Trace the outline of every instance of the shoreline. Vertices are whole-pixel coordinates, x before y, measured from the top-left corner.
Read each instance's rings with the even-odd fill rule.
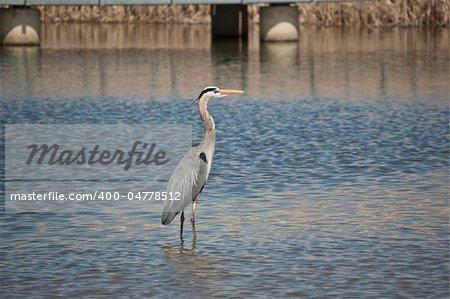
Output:
[[[304,25],[336,26],[359,25],[373,27],[411,26],[442,27],[450,27],[450,0],[431,0],[427,1],[417,0],[380,0],[371,2],[308,3],[295,4],[299,11],[299,24]],[[50,5],[48,6],[35,6],[41,13],[41,22],[50,23],[63,23],[67,22],[86,23],[155,23],[168,24],[172,23],[185,24],[211,24],[210,5],[159,5],[155,6],[145,5],[125,5],[95,6],[85,5],[81,6],[65,5]],[[259,8],[265,5],[258,4],[248,5],[249,22],[253,24],[259,24]],[[7,8],[7,6],[0,6],[0,8]]]

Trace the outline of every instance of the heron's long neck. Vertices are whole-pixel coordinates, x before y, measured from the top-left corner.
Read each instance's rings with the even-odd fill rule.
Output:
[[[215,140],[215,124],[213,119],[211,115],[208,113],[207,108],[207,100],[202,98],[199,102],[199,110],[200,116],[204,124],[204,136],[202,141],[203,145],[214,146]]]

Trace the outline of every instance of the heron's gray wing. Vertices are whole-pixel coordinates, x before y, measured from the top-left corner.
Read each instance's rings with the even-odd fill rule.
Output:
[[[179,193],[180,200],[166,200],[164,210],[161,218],[162,224],[169,224],[178,213],[182,212],[185,208],[189,206],[201,191],[206,182],[208,175],[208,163],[201,158],[199,147],[195,147],[190,149],[176,167],[171,177],[167,189],[168,197],[176,198]]]

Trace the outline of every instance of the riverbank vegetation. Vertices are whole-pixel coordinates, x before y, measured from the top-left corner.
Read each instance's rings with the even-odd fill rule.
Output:
[[[299,10],[300,24],[331,26],[359,25],[376,26],[449,26],[450,18],[450,0],[376,0],[378,1],[326,3],[306,3],[296,4]],[[210,22],[210,5],[135,6],[116,5],[112,6],[40,6],[42,22],[88,22],[111,23],[141,22],[152,23],[185,23],[204,24]],[[249,5],[249,14],[251,22],[259,23],[259,5]]]

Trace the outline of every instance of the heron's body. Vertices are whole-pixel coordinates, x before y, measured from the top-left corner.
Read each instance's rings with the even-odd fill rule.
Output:
[[[161,217],[161,221],[164,225],[168,224],[174,219],[177,214],[181,213],[181,224],[180,237],[182,238],[183,225],[184,219],[184,210],[192,204],[192,215],[191,219],[193,231],[195,234],[195,209],[196,203],[208,179],[211,168],[215,147],[215,124],[212,116],[208,113],[207,108],[208,101],[215,97],[222,97],[228,94],[233,94],[242,93],[241,91],[231,90],[221,90],[216,87],[207,87],[202,91],[197,99],[198,103],[199,113],[204,125],[204,135],[201,143],[188,151],[176,167],[169,181],[167,189],[168,194],[180,193],[180,200],[167,200]]]
[[[162,224],[169,224],[175,217],[179,213],[183,211],[197,200],[207,181],[211,167],[212,160],[214,152],[214,148],[206,148],[201,144],[189,150],[178,164],[169,181],[167,192],[172,192],[174,195],[176,191],[181,193],[180,200],[171,200],[167,201],[161,218]]]

